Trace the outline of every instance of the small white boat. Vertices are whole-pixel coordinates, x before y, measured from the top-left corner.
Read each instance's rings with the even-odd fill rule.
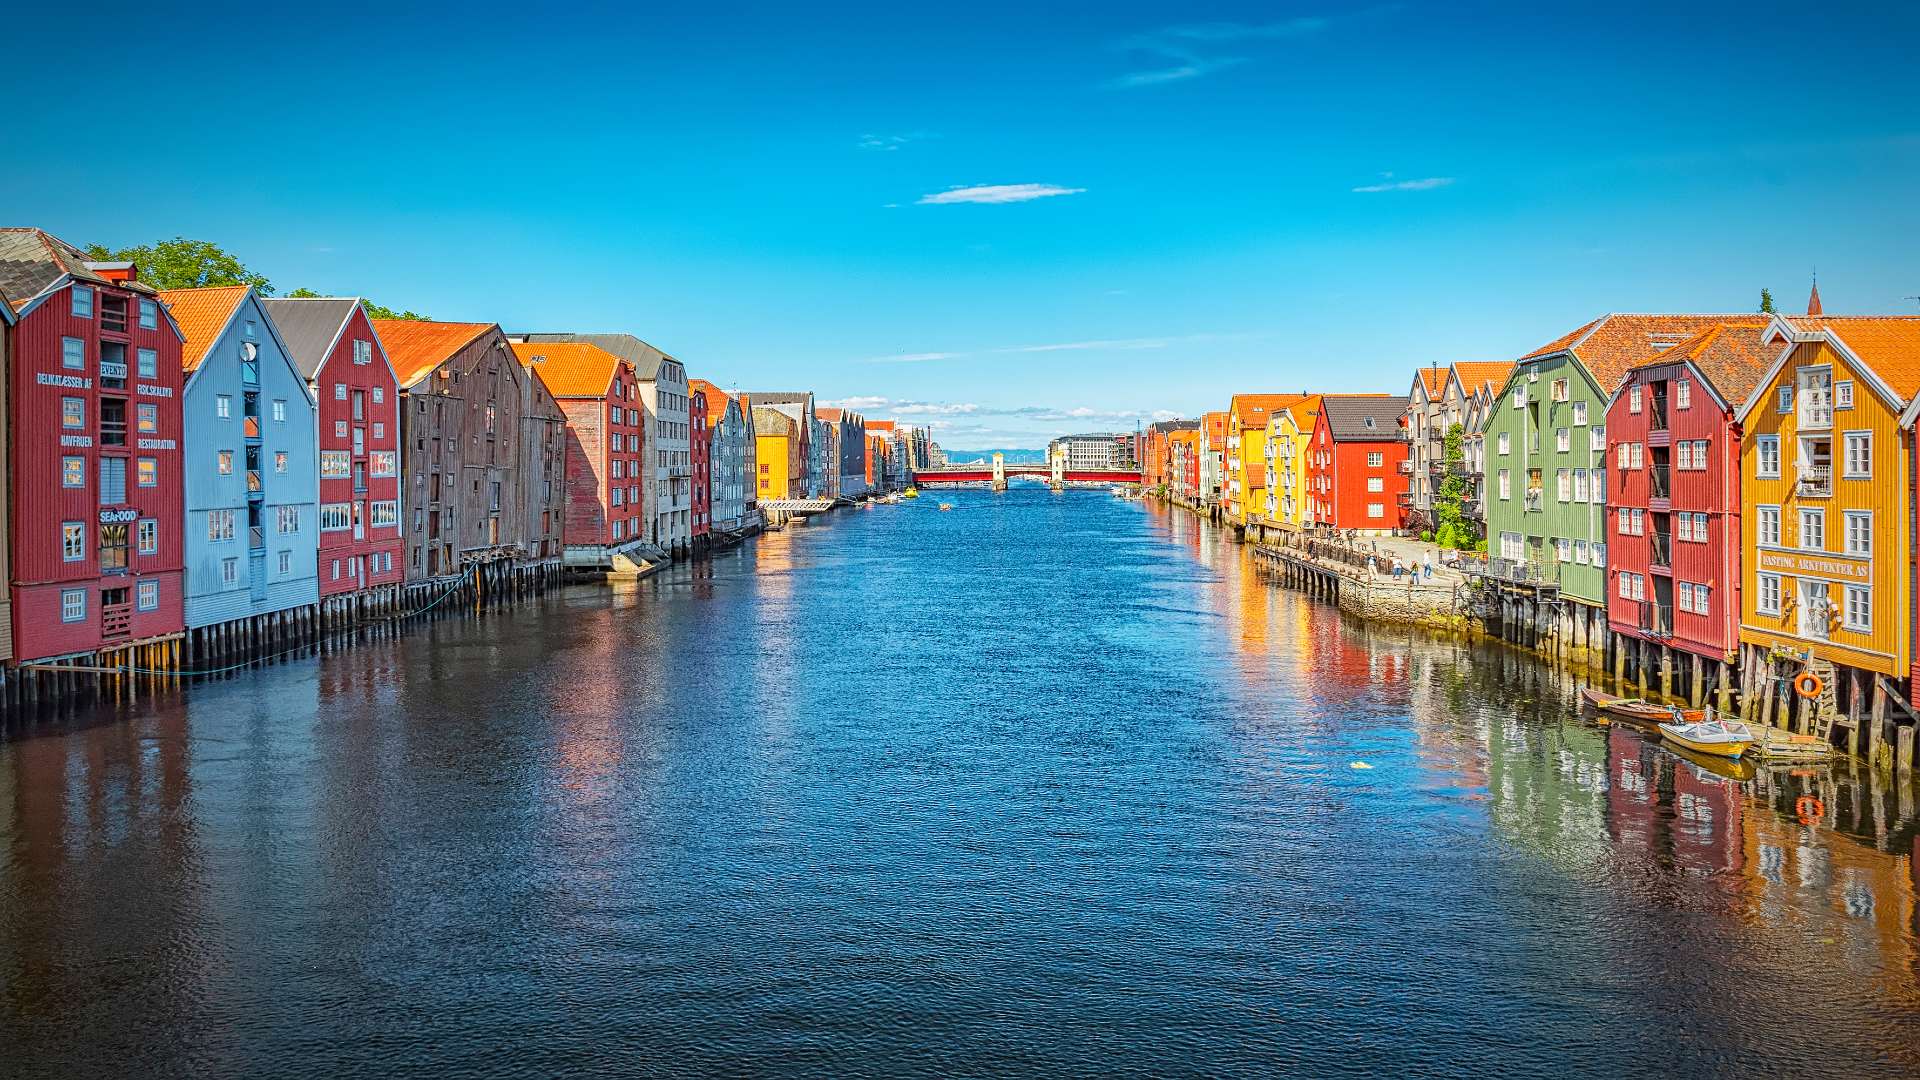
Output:
[[[1665,737],[1680,746],[1699,753],[1728,758],[1738,758],[1756,741],[1753,732],[1743,723],[1714,719],[1689,723],[1661,723],[1657,726]]]

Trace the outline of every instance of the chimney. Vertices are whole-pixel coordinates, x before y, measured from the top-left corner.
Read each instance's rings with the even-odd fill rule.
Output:
[[[1817,276],[1813,283],[1806,311],[1807,316],[1819,316],[1823,314],[1822,306],[1817,284]]]

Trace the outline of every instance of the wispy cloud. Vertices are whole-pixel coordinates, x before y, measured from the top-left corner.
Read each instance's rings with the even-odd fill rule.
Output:
[[[865,363],[914,363],[975,357],[1086,351],[1128,351],[1162,349],[1184,344],[1244,340],[1263,336],[1259,334],[1236,332],[1232,333],[1200,333],[1174,336],[1121,339],[1103,339],[984,348],[968,351],[943,351],[884,355],[866,358]]]
[[[1449,186],[1455,183],[1455,177],[1428,177],[1424,178],[1397,181],[1388,179],[1378,183],[1355,187],[1351,190],[1356,193],[1375,193],[1401,191],[1425,191]],[[1393,174],[1384,174],[1389,177]]]
[[[979,411],[981,407],[971,402],[933,402],[910,400],[895,400],[880,396],[857,396],[844,399],[819,402],[823,407],[847,409],[867,414],[894,416],[917,416],[922,417],[967,415]]]
[[[923,205],[939,205],[969,203],[976,204],[1003,204],[1025,202],[1045,198],[1083,193],[1086,189],[1039,183],[1001,185],[964,186],[922,196],[916,203]]]
[[[910,132],[901,134],[883,134],[871,133],[862,135],[857,145],[860,149],[872,151],[896,151],[909,144],[938,137],[934,134],[926,132]]]
[[[1141,338],[1137,339],[1113,339],[1032,345],[990,350],[995,353],[1038,353],[1062,351],[1103,350],[1133,350],[1165,348],[1177,339],[1165,338]]]
[[[1333,20],[1324,16],[1304,16],[1264,23],[1220,22],[1171,26],[1120,42],[1122,50],[1156,58],[1161,64],[1122,75],[1110,84],[1120,88],[1146,87],[1188,80],[1249,62],[1252,57],[1215,53],[1213,47],[1239,43],[1296,39],[1316,34],[1326,29]]]
[[[870,357],[865,361],[869,363],[914,363],[936,361],[959,358],[970,354],[953,352],[923,352],[898,354]]]

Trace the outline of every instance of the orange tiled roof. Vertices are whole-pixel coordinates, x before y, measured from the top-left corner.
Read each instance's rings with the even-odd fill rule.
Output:
[[[896,422],[892,420],[867,420],[865,426],[869,432],[890,432],[896,430]]]
[[[1784,316],[1785,321],[1801,332],[1825,330],[1868,366],[1905,402],[1911,401],[1920,391],[1920,316],[1817,316]]]
[[[1203,428],[1213,437],[1224,438],[1228,423],[1228,414],[1222,411],[1204,413],[1202,419]]]
[[[1228,412],[1240,415],[1242,427],[1264,427],[1272,413],[1299,403],[1310,395],[1298,393],[1290,394],[1270,394],[1237,394],[1231,399]]]
[[[1180,429],[1170,432],[1167,437],[1169,445],[1176,443],[1197,442],[1199,434],[1197,427],[1192,429]]]
[[[816,417],[822,421],[839,423],[842,419],[844,410],[834,408],[816,408],[815,413]]]
[[[1683,342],[1661,352],[1639,367],[1676,362],[1690,362],[1724,400],[1736,409],[1747,399],[1767,372],[1776,353],[1765,346],[1762,336],[1770,321],[1767,316],[1757,315],[1713,324]]]
[[[1569,334],[1520,358],[1523,362],[1569,351],[1587,370],[1604,393],[1611,393],[1619,384],[1626,371],[1645,362],[1655,355],[1718,323],[1743,319],[1744,313],[1727,314],[1609,314],[1591,322]]]
[[[1421,382],[1429,398],[1436,399],[1444,395],[1449,370],[1446,366],[1437,367],[1421,367],[1417,369],[1417,376]]]
[[[160,291],[159,297],[168,307],[184,338],[182,353],[183,369],[188,372],[196,371],[251,288],[243,285]]]
[[[1284,410],[1292,416],[1296,431],[1305,434],[1313,431],[1324,406],[1324,395],[1312,394]]]
[[[520,363],[535,374],[555,398],[607,398],[622,361],[619,357],[585,342],[543,342],[539,343],[513,343],[512,347]]]
[[[375,319],[372,324],[395,370],[399,387],[410,386],[482,334],[495,328],[497,324],[436,322],[423,320],[397,320]]]
[[[703,392],[707,400],[707,423],[710,428],[716,427],[723,422],[731,397],[714,384],[704,379],[690,378],[689,383],[690,392]]]
[[[1511,373],[1515,365],[1512,361],[1495,361],[1491,362],[1461,362],[1453,365],[1453,369],[1461,384],[1464,393],[1470,396],[1483,387],[1489,387],[1491,391],[1497,393]]]

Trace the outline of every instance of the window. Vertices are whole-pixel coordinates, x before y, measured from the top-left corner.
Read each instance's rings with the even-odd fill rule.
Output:
[[[208,538],[210,542],[231,541],[234,537],[234,511],[230,509],[208,511]]]
[[[351,458],[349,452],[342,450],[326,450],[320,452],[320,474],[322,478],[348,478],[351,474]]]
[[[1804,508],[1799,511],[1799,547],[1804,550],[1824,550],[1824,509],[1810,509]]]
[[[1794,394],[1792,385],[1783,385],[1778,388],[1777,399],[1777,412],[1783,415],[1790,415],[1793,411]]]
[[[1371,468],[1378,468],[1383,466],[1384,462],[1384,456],[1382,452],[1371,452],[1368,454],[1367,465]]]
[[[395,500],[371,502],[369,509],[370,515],[369,525],[376,528],[399,527],[399,503]]]
[[[1378,503],[1369,503],[1367,509],[1367,517],[1371,519],[1379,519],[1384,518],[1385,509],[1384,504]]]
[[[1616,466],[1623,470],[1631,468],[1632,463],[1631,450],[1631,444],[1622,443],[1616,446]]]
[[[1572,498],[1571,473],[1566,469],[1559,469],[1556,474],[1557,490],[1557,500],[1562,503],[1570,502]]]
[[[1577,538],[1573,543],[1573,561],[1578,564],[1586,564],[1589,559],[1589,545],[1587,540]]]
[[[136,608],[141,611],[152,611],[157,609],[159,604],[159,582],[155,580],[143,580],[136,585]]]
[[[1845,549],[1848,554],[1866,556],[1872,554],[1872,514],[1868,511],[1845,511],[1844,516]]]
[[[1778,436],[1759,436],[1755,441],[1756,466],[1755,475],[1760,478],[1780,478],[1780,445]]]
[[[61,401],[62,409],[62,428],[70,430],[86,428],[85,399],[72,397],[63,397]]]
[[[1633,600],[1632,574],[1623,572],[1618,575],[1618,594],[1620,598],[1627,600]]]
[[[369,455],[370,471],[372,476],[379,477],[391,477],[396,475],[395,454],[391,451],[374,451]]]
[[[238,579],[238,567],[239,561],[237,557],[229,557],[222,560],[221,565],[222,584],[228,586],[236,585]]]
[[[353,363],[357,365],[364,365],[371,363],[371,341],[364,339],[353,339]]]
[[[1498,472],[1498,485],[1499,497],[1504,500],[1511,499],[1511,470],[1503,469]],[[762,465],[762,471],[766,472],[766,466]]]
[[[215,409],[216,417],[224,419],[231,418],[231,409],[232,399],[230,395],[217,395],[215,401]]]
[[[1619,534],[1624,535],[1631,535],[1631,513],[1628,507],[1618,507],[1617,512],[1617,518],[1616,527]]]
[[[119,457],[101,457],[99,461],[99,502],[101,506],[117,505],[126,502],[126,489],[127,459]]]
[[[384,388],[380,386],[374,386],[371,391],[372,397],[372,401],[376,404],[381,404],[384,400]]]
[[[333,389],[334,391],[333,396],[336,401],[344,401],[348,399],[347,388],[347,384],[343,383],[335,383]]]
[[[1843,626],[1848,630],[1859,632],[1870,632],[1872,627],[1871,614],[1871,593],[1869,587],[1850,585],[1845,588],[1845,605]]]
[[[1629,413],[1637,414],[1642,411],[1643,395],[1642,386],[1633,386],[1629,392]]]
[[[233,471],[233,450],[219,450],[217,454],[217,472],[221,475],[231,475]]]
[[[157,519],[140,519],[137,525],[137,549],[139,554],[146,555],[156,554],[158,549],[157,528]]]
[[[1847,478],[1867,478],[1871,476],[1872,456],[1872,436],[1870,431],[1851,431],[1844,434],[1843,476]]]
[[[84,370],[86,365],[86,356],[85,343],[83,339],[71,337],[63,337],[61,341],[62,345],[62,367],[71,370]]]
[[[1384,492],[1384,478],[1380,477],[1371,477],[1367,479],[1367,491],[1372,492]]]
[[[91,318],[93,314],[94,291],[91,287],[75,284],[71,289],[71,314],[78,318]]]
[[[320,526],[322,531],[339,531],[351,528],[351,506],[347,503],[333,503],[320,506]]]
[[[1781,544],[1781,508],[1777,506],[1761,506],[1756,508],[1756,528],[1757,542],[1761,545],[1777,546]]]
[[[1589,474],[1587,469],[1576,469],[1572,471],[1573,489],[1573,501],[1584,503],[1590,500]]]
[[[1515,387],[1513,395],[1513,409],[1523,409],[1527,402],[1527,391],[1525,385],[1520,385]]]
[[[1497,437],[1497,453],[1501,455],[1508,455],[1510,452],[1511,442],[1510,433],[1502,430]]]
[[[136,407],[136,431],[143,434],[154,434],[158,432],[158,404],[146,403],[139,403]]]
[[[1556,402],[1566,402],[1569,397],[1569,381],[1565,378],[1552,381],[1551,387],[1552,400]]]
[[[86,552],[86,535],[85,524],[81,522],[64,522],[61,527],[63,561],[72,562],[84,560]]]
[[[281,534],[293,534],[299,531],[299,506],[284,505],[276,508],[276,531]]]
[[[87,603],[88,589],[69,589],[61,591],[61,622],[68,623],[84,621],[87,615]]]
[[[84,488],[86,476],[85,458],[76,456],[67,456],[62,458],[62,487],[67,488]]]
[[[1690,409],[1690,380],[1682,379],[1675,382],[1674,387],[1674,399],[1675,407],[1679,409]]]
[[[1849,381],[1836,381],[1832,387],[1835,409],[1851,409],[1853,405],[1853,383]]]
[[[335,420],[334,431],[336,438],[346,438],[348,435],[348,422],[345,420]]]
[[[274,471],[279,474],[287,473],[289,461],[287,451],[276,451],[274,454]]]
[[[375,422],[372,426],[372,435],[375,440],[382,440],[385,436],[385,425],[381,422]]]
[[[1693,608],[1693,588],[1691,584],[1682,582],[1677,587],[1677,608],[1683,612],[1691,612]]]
[[[138,459],[136,465],[136,482],[139,487],[158,487],[158,468],[157,459],[144,457]]]

